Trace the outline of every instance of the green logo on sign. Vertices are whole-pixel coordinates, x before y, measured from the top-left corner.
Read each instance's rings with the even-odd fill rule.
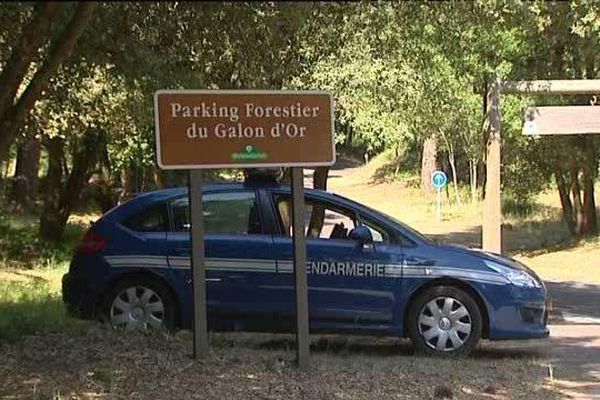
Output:
[[[232,160],[241,161],[246,161],[265,160],[268,158],[268,154],[261,151],[257,149],[250,145],[246,145],[241,153],[232,153],[231,156]]]

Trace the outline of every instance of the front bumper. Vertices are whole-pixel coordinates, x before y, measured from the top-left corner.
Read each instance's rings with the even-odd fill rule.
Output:
[[[95,318],[97,309],[95,300],[91,293],[92,293],[85,280],[79,277],[75,276],[71,273],[66,273],[62,279],[62,297],[69,313],[74,316],[86,319],[91,319]]]
[[[515,303],[509,306],[502,307],[495,312],[494,319],[491,325],[490,336],[491,340],[542,339],[549,337],[549,330],[547,326],[548,314],[548,307],[544,301],[524,301]]]

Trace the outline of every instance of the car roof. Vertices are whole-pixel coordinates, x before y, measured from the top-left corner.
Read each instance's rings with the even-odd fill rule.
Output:
[[[145,208],[147,204],[175,197],[186,195],[188,191],[188,187],[173,187],[175,188],[160,189],[142,193],[137,195],[128,201],[116,207],[103,216],[106,218],[120,218],[125,214],[135,213],[139,209]],[[212,183],[203,185],[203,192],[230,191],[254,189],[264,189],[288,193],[292,192],[290,186],[276,183],[264,182],[255,182],[233,183],[229,182],[221,183]],[[344,198],[322,190],[305,188],[305,193],[316,196],[322,199],[339,202],[340,200],[348,202],[348,200]]]
[[[273,183],[254,182],[250,183],[236,183],[226,182],[224,183],[212,183],[203,185],[203,192],[238,190],[257,189],[266,189],[276,191],[291,192],[291,187],[288,185]],[[175,188],[160,189],[139,194],[135,198],[143,198],[149,200],[157,200],[170,197],[187,194],[188,188],[186,187],[173,187]],[[328,197],[332,200],[336,200],[342,198],[342,197],[323,190],[308,188],[304,188],[304,192],[326,198]]]

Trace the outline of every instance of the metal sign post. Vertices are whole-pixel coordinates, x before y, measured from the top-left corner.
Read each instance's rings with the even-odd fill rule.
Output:
[[[441,192],[447,183],[447,175],[442,171],[435,171],[432,175],[432,185],[436,190],[436,218],[439,223],[442,219],[441,208]]]
[[[441,188],[437,188],[436,190],[437,196],[436,216],[438,222],[440,222],[442,221],[441,210]]]
[[[193,297],[194,301],[193,306],[194,319],[193,324],[193,358],[205,358],[208,353],[208,335],[207,324],[205,272],[204,229],[202,195],[202,170],[190,170],[189,177],[189,204],[191,227],[191,253],[192,283]]]
[[[296,167],[292,169],[292,210],[294,265],[294,277],[296,297],[296,326],[297,362],[299,368],[304,369],[308,366],[309,358],[309,329],[308,306],[308,295],[306,265],[306,256],[304,212],[303,169]]]

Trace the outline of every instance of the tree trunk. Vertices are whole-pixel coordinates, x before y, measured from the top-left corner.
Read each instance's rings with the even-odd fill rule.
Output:
[[[571,191],[573,210],[574,219],[576,227],[575,231],[577,235],[581,234],[583,223],[583,205],[581,197],[581,193],[579,181],[579,170],[576,165],[574,160],[569,160],[569,172],[571,179]]]
[[[430,194],[434,192],[434,188],[431,181],[432,175],[437,168],[437,139],[435,136],[431,136],[424,141],[422,153],[421,174],[421,189],[426,193]]]
[[[46,177],[46,186],[44,204],[42,214],[40,220],[40,237],[52,239],[60,237],[60,217],[59,213],[61,192],[62,175],[62,160],[64,156],[64,143],[61,137],[54,137],[49,140],[46,146],[48,157],[48,169]]]
[[[308,231],[308,236],[317,238],[323,227],[325,215],[325,211],[323,207],[315,206],[312,210],[311,220],[310,221]],[[314,170],[313,179],[313,188],[323,190],[327,190],[327,182],[329,167],[318,167]]]
[[[585,235],[595,235],[598,233],[596,209],[594,194],[594,190],[595,170],[597,166],[595,154],[595,148],[591,139],[583,139],[582,142],[585,160],[582,170],[583,192],[582,223],[580,234]]]
[[[59,179],[58,183],[59,189],[54,188],[57,182],[53,181],[53,190],[47,193],[52,194],[52,198],[44,207],[44,211],[40,220],[40,233],[42,238],[51,241],[58,241],[62,239],[65,227],[69,217],[74,207],[80,199],[83,190],[89,179],[93,166],[97,164],[98,158],[97,146],[99,136],[95,134],[86,134],[80,147],[73,156],[73,166],[69,175],[61,191]],[[60,153],[62,156],[62,145]],[[55,197],[58,192],[58,198]]]
[[[7,62],[0,75],[0,117],[3,116],[7,109],[13,105],[14,98],[35,57],[40,46],[50,38],[48,34],[54,18],[60,7],[60,2],[41,2],[36,5],[35,14],[27,27],[23,28],[23,32],[18,43],[13,48],[10,58]]]
[[[13,189],[12,193],[15,204],[17,210],[21,210],[28,206],[36,197],[37,191],[38,176],[41,150],[41,144],[40,140],[33,137],[28,137],[25,141],[19,148],[17,152],[17,157],[16,166],[13,183]]]
[[[436,136],[431,136],[424,140],[426,141],[423,144],[423,156],[421,159],[421,189],[426,193],[430,194],[434,192],[434,188],[431,182],[431,177],[437,168],[437,140]]]
[[[314,170],[313,179],[313,188],[323,190],[327,190],[327,183],[328,177],[329,167],[318,167]]]
[[[125,168],[123,171],[122,191],[119,197],[119,204],[123,203],[133,197],[135,190],[136,186],[135,177],[135,171],[131,168]]]
[[[151,190],[152,184],[154,180],[154,173],[152,169],[152,167],[148,166],[143,168],[142,169],[142,174],[141,185],[139,191],[140,192],[146,192],[150,190]]]
[[[458,185],[457,171],[455,161],[455,156],[453,148],[453,147],[450,143],[449,148],[448,161],[449,161],[452,172],[454,189],[455,189],[455,195],[457,203],[460,207],[462,204],[462,200],[460,196]]]
[[[576,224],[573,210],[573,206],[570,199],[567,185],[564,179],[563,172],[560,166],[556,165],[554,173],[557,184],[558,189],[563,213],[563,217],[568,227],[569,231],[572,235],[576,234]]]
[[[471,200],[474,204],[478,199],[477,187],[478,183],[478,161],[476,160],[470,160],[469,163],[470,177],[471,199]]]
[[[20,130],[28,113],[32,109],[50,78],[58,69],[64,60],[68,58],[86,27],[92,14],[93,10],[97,4],[94,2],[80,2],[74,15],[65,29],[55,43],[49,53],[49,56],[36,72],[26,88],[14,106],[7,109],[0,119],[0,162],[6,160],[8,156],[8,151],[16,136]]]

